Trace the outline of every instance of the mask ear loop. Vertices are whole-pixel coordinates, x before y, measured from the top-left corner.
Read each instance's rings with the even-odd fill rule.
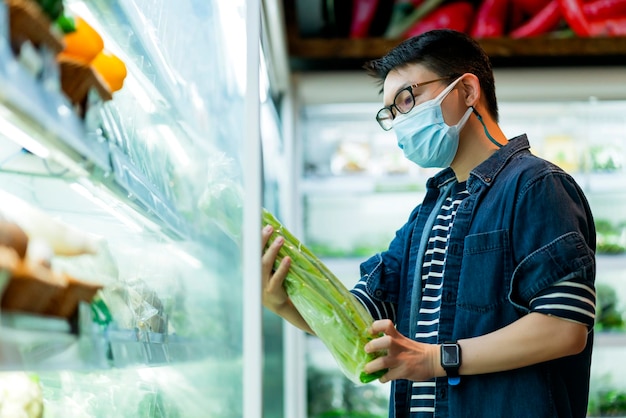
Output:
[[[473,112],[476,116],[479,121],[482,125],[484,129],[484,131],[489,140],[499,148],[503,148],[503,145],[497,142],[492,136],[489,132],[484,122],[482,117],[474,107],[472,105],[472,110]]]

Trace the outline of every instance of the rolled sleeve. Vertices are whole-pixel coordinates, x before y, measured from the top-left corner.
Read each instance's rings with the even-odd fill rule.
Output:
[[[575,232],[571,232],[562,236],[531,254],[522,261],[514,271],[512,278],[510,298],[511,302],[523,309],[528,310],[530,306],[530,301],[535,295],[556,283],[565,280],[575,280],[588,286],[593,289],[595,276],[595,258],[594,254],[579,234]]]
[[[528,310],[531,299],[538,293],[560,281],[574,279],[593,288],[595,280],[595,229],[588,203],[582,191],[570,176],[552,166],[552,167],[520,189],[520,193],[517,198],[515,223],[512,232],[512,242],[514,243],[516,264],[511,281],[510,301],[519,307]]]

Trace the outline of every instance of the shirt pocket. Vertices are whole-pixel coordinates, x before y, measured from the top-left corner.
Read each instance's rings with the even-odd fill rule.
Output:
[[[459,285],[457,295],[457,304],[459,308],[480,313],[494,310],[507,301],[510,285],[510,277],[512,273],[510,254],[511,252],[509,235],[507,229],[494,231],[466,236],[464,242],[463,259],[460,274]]]
[[[398,280],[393,278],[397,276],[392,269],[386,265],[384,255],[380,253],[373,256],[369,259],[361,264],[360,268],[361,274],[361,281],[364,281],[366,290],[370,297],[383,302],[398,303]]]

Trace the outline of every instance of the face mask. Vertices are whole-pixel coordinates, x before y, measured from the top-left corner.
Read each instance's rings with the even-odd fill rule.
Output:
[[[399,147],[403,150],[405,157],[422,167],[448,167],[455,157],[459,142],[459,134],[472,112],[471,106],[456,125],[450,126],[445,123],[441,108],[441,103],[458,82],[460,78],[452,83],[435,98],[415,106],[408,114],[399,114],[393,121],[393,127],[397,137]]]

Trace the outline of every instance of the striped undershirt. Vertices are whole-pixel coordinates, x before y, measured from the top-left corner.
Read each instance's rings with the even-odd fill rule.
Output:
[[[443,285],[443,275],[449,239],[458,207],[463,200],[469,195],[465,187],[465,183],[459,183],[454,186],[453,192],[443,204],[438,215],[435,220],[428,242],[422,266],[421,276],[422,284],[422,298],[417,321],[415,340],[426,343],[438,344],[439,318]],[[410,406],[410,418],[434,418],[435,406],[435,379],[423,382],[413,382]]]
[[[439,315],[443,285],[443,275],[449,238],[459,204],[469,195],[464,182],[456,184],[452,193],[443,204],[433,226],[424,257],[421,274],[422,282],[422,299],[419,312],[415,340],[426,343],[438,344]],[[576,278],[557,283],[537,294],[530,302],[530,312],[538,312],[581,323],[591,329],[595,319],[595,293],[593,289]],[[413,382],[411,395],[410,418],[433,418],[435,411],[435,379],[423,382]],[[375,319],[390,319],[396,323],[396,308],[394,304],[376,299],[370,296],[366,287],[366,279],[362,278],[351,291],[366,307]]]

